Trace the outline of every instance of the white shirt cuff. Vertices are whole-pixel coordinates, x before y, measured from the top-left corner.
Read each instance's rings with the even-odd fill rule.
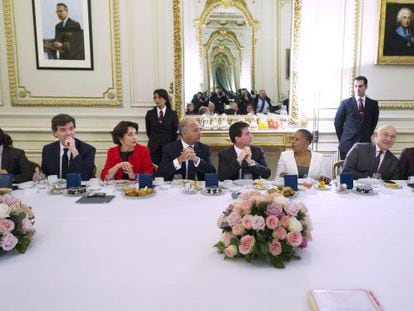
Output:
[[[256,164],[256,163],[253,159],[252,161],[249,165],[248,163],[248,166],[255,166]]]
[[[176,170],[177,170],[181,169],[182,165],[179,163],[177,158],[173,160],[173,164]]]

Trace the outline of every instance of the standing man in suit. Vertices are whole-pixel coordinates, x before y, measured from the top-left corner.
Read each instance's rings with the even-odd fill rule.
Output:
[[[353,174],[354,179],[372,177],[374,173],[380,173],[383,180],[399,179],[400,177],[399,161],[389,149],[392,147],[395,142],[397,133],[394,127],[390,125],[385,125],[380,127],[375,134],[375,143],[358,143],[354,145],[345,158],[343,172],[349,172]]]
[[[379,114],[378,102],[367,97],[366,92],[368,82],[366,77],[359,76],[354,79],[354,88],[355,96],[346,99],[341,102],[336,114],[334,123],[339,143],[340,160],[343,160],[348,152],[356,142],[371,142],[371,137],[377,125]]]
[[[149,139],[148,144],[150,151],[152,162],[159,165],[162,157],[162,150],[163,146],[177,140],[178,117],[175,111],[171,109],[168,92],[164,89],[157,89],[153,92],[155,107],[148,111],[145,118],[146,126],[146,132]]]
[[[200,124],[194,118],[183,118],[179,124],[179,131],[180,139],[164,146],[163,150],[162,159],[158,171],[158,175],[162,177],[166,180],[172,180],[175,174],[180,174],[184,180],[185,179],[195,180],[197,176],[197,180],[204,180],[205,174],[208,173],[215,173],[216,171],[210,160],[210,147],[200,142],[201,134]]]
[[[267,178],[271,175],[271,171],[268,167],[262,148],[252,146],[251,143],[253,136],[250,131],[249,125],[245,122],[236,122],[230,126],[229,133],[230,138],[234,145],[229,148],[219,152],[219,167],[218,172],[220,181],[228,179],[234,180],[243,178],[245,174],[251,174],[254,179],[261,178]]]
[[[64,3],[58,3],[56,6],[56,13],[58,17],[61,21],[55,27],[55,39],[52,45],[59,53],[59,55],[55,57],[61,59],[78,60],[85,60],[84,43],[84,38],[83,31],[79,23],[69,18],[68,13],[68,6]]]
[[[76,126],[75,119],[71,116],[67,114],[58,114],[52,118],[51,125],[53,135],[59,140],[43,147],[41,170],[46,176],[53,175],[57,175],[61,178],[66,178],[66,173],[80,173],[82,180],[88,180],[94,177],[95,164],[94,163],[96,151],[94,147],[76,138],[75,137],[75,130]],[[34,173],[33,179],[35,180],[39,178],[38,173]]]

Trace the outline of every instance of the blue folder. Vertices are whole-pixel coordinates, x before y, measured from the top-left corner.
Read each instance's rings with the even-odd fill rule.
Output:
[[[291,188],[296,191],[298,190],[298,176],[296,175],[284,175],[284,185]]]
[[[139,182],[139,188],[146,188],[144,187],[152,188],[153,186],[152,174],[139,174],[139,178],[138,176]]]
[[[353,177],[352,173],[341,173],[340,176],[340,184],[345,184],[347,185],[347,189],[352,189],[353,187]]]
[[[0,174],[0,187],[8,188],[12,188],[13,186],[13,174]]]
[[[216,186],[217,187],[219,182],[218,178],[218,174],[214,173],[206,173],[205,176],[205,187],[212,187]]]

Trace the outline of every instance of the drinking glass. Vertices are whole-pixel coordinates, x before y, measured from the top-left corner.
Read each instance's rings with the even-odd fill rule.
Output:
[[[312,187],[314,183],[314,182],[313,178],[309,176],[306,173],[304,176],[303,182],[303,186],[308,189],[312,188]]]

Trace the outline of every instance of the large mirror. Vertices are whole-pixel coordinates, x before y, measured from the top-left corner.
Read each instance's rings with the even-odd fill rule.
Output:
[[[238,103],[239,113],[247,113],[240,104],[246,92],[249,96],[253,95],[250,101],[254,104],[254,96],[258,96],[259,90],[265,90],[273,108],[270,112],[275,112],[284,103],[288,103],[291,93],[293,72],[290,65],[292,40],[295,36],[294,24],[301,0],[173,0],[174,12],[174,41],[175,83],[174,87],[176,110],[181,115],[185,114],[187,104],[195,100],[198,94],[200,105],[207,105],[212,97],[221,97],[220,90],[228,99],[224,101],[223,108],[232,108],[232,102]],[[290,113],[296,113],[295,103],[290,100]],[[196,106],[196,113],[200,106]]]

